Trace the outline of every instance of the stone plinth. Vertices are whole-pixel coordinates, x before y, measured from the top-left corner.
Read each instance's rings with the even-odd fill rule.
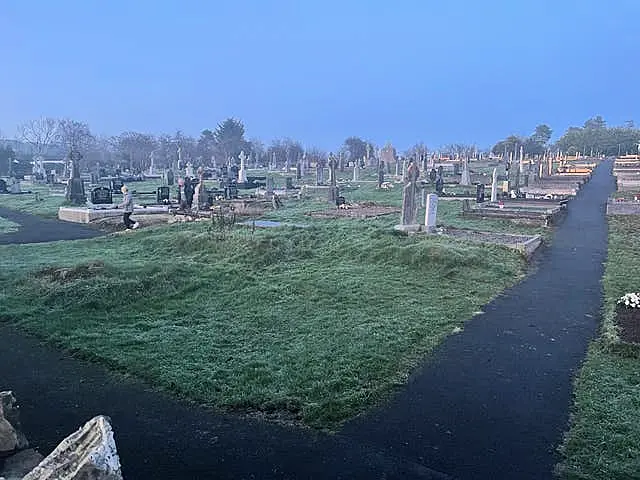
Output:
[[[123,216],[124,209],[105,208],[107,209],[95,209],[79,207],[60,207],[58,213],[58,218],[61,220],[76,223],[89,223],[95,220],[110,217]],[[169,208],[165,206],[158,206],[156,207],[138,207],[134,208],[133,217],[137,214],[143,215],[156,214],[165,214],[169,212]]]

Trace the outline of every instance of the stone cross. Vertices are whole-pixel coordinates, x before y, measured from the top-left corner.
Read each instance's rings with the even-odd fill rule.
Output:
[[[403,196],[401,218],[401,225],[414,225],[416,220],[417,208],[416,200],[417,188],[417,183],[420,173],[418,166],[413,160],[408,165],[404,179],[405,185],[403,189]]]
[[[243,183],[241,184],[247,183],[246,164],[247,157],[243,150],[242,152],[241,150],[239,157],[241,163],[240,164],[240,168],[238,174],[238,183]]]

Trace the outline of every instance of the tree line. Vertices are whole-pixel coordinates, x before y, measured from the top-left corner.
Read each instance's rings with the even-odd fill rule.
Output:
[[[636,154],[640,152],[640,129],[636,128],[633,121],[628,121],[622,126],[609,127],[604,119],[598,115],[589,119],[580,127],[569,127],[565,133],[553,143],[550,143],[552,132],[551,128],[544,124],[538,125],[530,136],[526,137],[511,135],[495,144],[492,149],[492,153],[507,158],[511,155],[516,155],[522,150],[526,155],[535,156],[560,152],[569,155],[580,154],[586,156],[612,156],[628,154]]]

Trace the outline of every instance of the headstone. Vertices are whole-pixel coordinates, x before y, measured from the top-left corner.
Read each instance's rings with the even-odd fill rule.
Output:
[[[421,190],[421,206],[423,209],[426,205],[426,197],[427,195],[426,190],[427,189],[423,188]]]
[[[240,168],[238,174],[238,183],[242,183],[243,184],[247,183],[246,164],[247,157],[246,156],[243,150],[240,154],[239,156],[240,160]]]
[[[324,183],[324,169],[319,161],[318,163],[317,161],[316,168],[316,185],[323,185]]]
[[[296,165],[296,178],[299,182],[301,180],[302,176],[301,168],[301,164],[299,161]]]
[[[434,194],[428,194],[426,200],[425,226],[426,231],[430,233],[434,231],[436,227],[437,213],[438,200],[438,196]]]
[[[293,184],[293,178],[291,177],[286,177],[285,180],[285,188],[286,190],[290,190],[295,188]]]
[[[334,156],[330,154],[329,161],[330,183],[330,187],[328,193],[328,202],[333,204],[337,204],[339,193],[338,188],[336,184],[336,168],[338,163]]]
[[[462,171],[460,183],[460,185],[465,186],[470,186],[471,184],[470,174],[469,169],[468,159],[464,159],[466,160],[463,160]]]
[[[299,162],[300,174],[300,178],[301,180],[305,177],[306,173],[306,158],[303,156],[302,160]]]
[[[174,170],[169,169],[167,172],[166,176],[167,180],[167,185],[169,186],[173,186],[175,181],[175,177],[173,171]]]
[[[436,180],[438,176],[437,171],[436,172],[435,168],[432,168],[429,173],[429,179],[431,183],[435,183]]]
[[[416,222],[417,207],[416,203],[417,187],[417,182],[420,174],[418,166],[412,161],[408,165],[405,177],[404,176],[405,185],[403,189],[403,196],[401,218],[401,225],[414,225]]]
[[[19,180],[16,180],[14,179],[13,183],[10,184],[9,189],[9,193],[14,194],[20,194],[21,192],[21,185]]]
[[[123,179],[118,178],[110,181],[110,187],[113,193],[114,192],[119,193],[121,189],[124,184],[122,180]]]
[[[91,203],[96,205],[109,204],[113,203],[112,191],[110,188],[101,186],[94,188],[91,192]]]
[[[332,184],[334,183],[335,176],[337,164],[338,163],[332,153],[331,154],[330,152],[328,161],[329,171],[329,183]]]
[[[266,185],[265,190],[266,188],[266,193],[268,196],[273,194],[274,186],[274,181],[273,177],[269,176],[266,179]]]
[[[380,151],[380,160],[387,168],[387,173],[390,174],[391,172],[392,165],[396,164],[396,157],[395,159],[396,152],[394,147],[389,143]]]
[[[381,187],[385,180],[385,165],[384,161],[380,160],[378,167],[378,188],[382,188]]]
[[[353,180],[354,182],[358,182],[359,180],[359,171],[360,169],[358,164],[356,163],[353,168]]]
[[[483,203],[485,200],[485,185],[481,183],[477,185],[476,194],[476,203]]]
[[[76,205],[81,205],[86,203],[86,197],[84,189],[84,183],[80,176],[79,166],[79,162],[82,158],[82,155],[78,152],[73,150],[69,154],[69,159],[72,165],[72,176],[68,183],[66,199]]]
[[[164,204],[169,202],[170,198],[170,188],[167,186],[161,186],[157,188],[156,197],[157,204]]]
[[[397,159],[395,161],[395,175],[396,177],[400,175],[400,161],[401,160]]]
[[[404,159],[402,161],[402,177],[405,178],[406,176],[407,165],[407,161],[408,160]],[[417,167],[417,164],[416,165]]]
[[[193,166],[190,162],[186,164],[185,175],[187,177],[191,177],[191,179],[194,175]]]
[[[498,179],[497,174],[497,170],[495,167],[493,170],[492,185],[491,195],[491,199],[492,203],[497,201]]]
[[[444,185],[444,181],[442,176],[438,175],[435,182],[436,194],[440,196],[443,195]]]
[[[8,193],[7,185],[5,180],[1,179],[0,180],[0,193]]]

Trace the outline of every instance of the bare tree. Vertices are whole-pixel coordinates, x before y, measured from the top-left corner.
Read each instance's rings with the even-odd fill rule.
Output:
[[[31,146],[33,155],[42,155],[47,149],[56,139],[58,127],[58,123],[55,119],[47,117],[41,117],[41,118],[29,121],[18,126],[18,138],[28,143]]]
[[[76,150],[85,153],[93,146],[95,139],[90,130],[88,124],[70,119],[62,119],[57,122],[57,132],[56,139],[64,146],[67,151]]]

